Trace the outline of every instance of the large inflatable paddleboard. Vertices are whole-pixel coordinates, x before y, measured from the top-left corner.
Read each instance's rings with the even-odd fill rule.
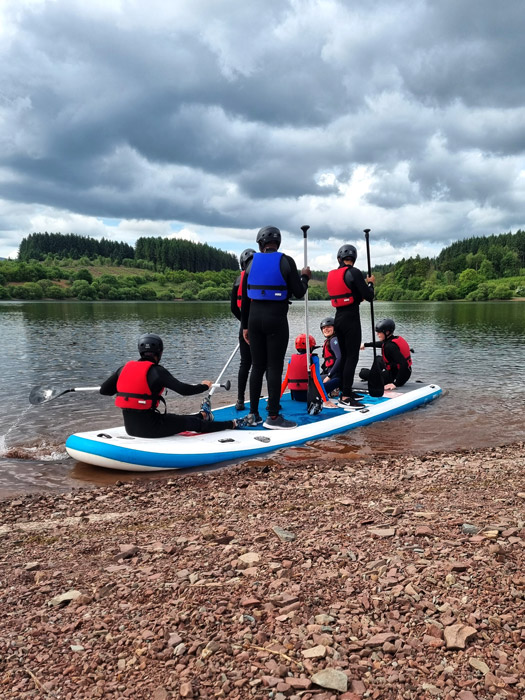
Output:
[[[269,430],[261,426],[203,434],[189,432],[159,439],[138,438],[127,435],[123,427],[73,434],[66,440],[66,449],[70,456],[84,463],[114,469],[140,472],[205,466],[224,461],[236,461],[283,448],[302,444],[312,440],[330,436],[402,413],[433,400],[442,392],[440,386],[412,383],[394,391],[385,393],[383,397],[373,398],[364,393],[364,409],[350,410],[346,408],[324,409],[320,414],[312,416],[307,413],[306,404],[291,400],[290,394],[283,395],[281,402],[283,415],[299,424],[296,428],[287,430]],[[241,416],[232,405],[214,410],[216,420],[228,420]],[[260,400],[260,412],[263,418],[266,414],[266,400]]]

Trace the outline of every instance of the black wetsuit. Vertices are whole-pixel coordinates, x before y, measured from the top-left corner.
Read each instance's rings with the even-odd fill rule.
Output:
[[[382,371],[381,372],[384,385],[392,383],[397,387],[403,386],[410,379],[412,371],[407,359],[403,355],[399,347],[396,343],[392,342],[392,338],[388,338],[382,343],[379,341],[364,343],[365,347],[374,347],[382,349],[389,365],[391,370],[386,369],[383,359],[381,358]],[[361,378],[367,380],[370,370],[363,368],[359,373]]]
[[[344,282],[351,289],[355,302],[347,306],[337,307],[335,315],[334,328],[340,347],[342,360],[341,365],[341,386],[343,397],[351,396],[355,372],[358,361],[362,337],[359,306],[362,300],[373,301],[374,295],[374,289],[372,284],[367,284],[362,271],[349,265],[344,275]]]
[[[249,374],[252,363],[252,359],[250,347],[244,339],[242,331],[242,323],[239,329],[239,342],[240,362],[238,374],[238,400],[244,402],[245,392]],[[232,289],[231,300],[231,311],[236,318],[241,322],[241,309],[237,306],[237,301],[241,276],[239,275],[234,284]]]
[[[284,361],[289,339],[289,329],[287,316],[290,301],[270,300],[266,301],[250,299],[247,294],[247,282],[250,270],[249,266],[243,281],[241,317],[242,329],[248,329],[252,362],[252,368],[250,378],[250,413],[257,413],[264,374],[267,373],[268,400],[267,409],[270,416],[279,415],[280,393]],[[308,276],[299,275],[295,261],[289,256],[283,254],[281,258],[280,271],[287,285],[287,296],[303,297],[308,289]]]
[[[147,438],[156,438],[165,437],[186,431],[208,433],[233,428],[233,421],[205,421],[200,414],[192,415],[180,415],[168,413],[162,413],[155,409],[142,410],[138,409],[122,409],[125,428],[127,433],[132,436]],[[161,365],[152,365],[147,374],[147,381],[153,395],[159,394],[163,388],[172,390],[184,396],[196,395],[208,391],[208,387],[203,384],[192,385],[181,382]],[[117,393],[117,382],[122,366],[101,384],[100,394],[111,396]]]

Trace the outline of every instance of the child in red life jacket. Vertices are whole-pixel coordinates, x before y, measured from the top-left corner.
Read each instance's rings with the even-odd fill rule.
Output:
[[[405,339],[400,336],[394,336],[395,324],[394,319],[387,318],[376,323],[375,329],[378,337],[378,341],[361,344],[361,351],[366,347],[379,347],[382,352],[382,360],[383,364],[382,375],[385,390],[393,390],[403,385],[410,379],[412,366],[411,349]],[[370,369],[364,368],[360,371],[359,376],[366,381],[369,377]]]
[[[288,386],[290,389],[292,400],[304,402],[307,402],[307,398],[309,375],[307,368],[306,337],[304,333],[297,336],[295,340],[295,347],[298,353],[291,356],[289,361],[286,373],[281,386],[281,397]],[[316,354],[310,354],[310,376],[313,381],[319,397],[325,408],[338,408],[335,404],[329,400],[321,378],[319,359]],[[317,347],[315,338],[309,334],[310,353]]]

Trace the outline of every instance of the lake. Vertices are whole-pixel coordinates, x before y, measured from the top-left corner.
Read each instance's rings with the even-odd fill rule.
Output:
[[[174,470],[162,475],[130,475],[90,467],[70,460],[64,448],[65,438],[73,432],[121,425],[121,415],[111,399],[95,393],[70,393],[39,407],[28,405],[28,394],[35,384],[63,388],[97,385],[127,360],[136,358],[136,340],[144,332],[156,332],[164,338],[165,350],[162,363],[179,379],[193,383],[205,379],[215,380],[237,343],[238,321],[231,315],[228,303],[106,302],[0,302],[0,331],[4,346],[4,367],[0,380],[3,398],[0,408],[0,497],[45,489],[66,490],[83,485],[109,483],[121,480],[176,477]],[[416,411],[327,440],[252,461],[257,464],[295,459],[312,460],[321,453],[333,452],[334,458],[351,459],[489,446],[524,440],[524,368],[525,306],[520,301],[475,303],[375,302],[375,318],[394,317],[398,330],[415,350],[413,379],[439,384],[445,392],[437,401]],[[319,321],[333,312],[329,302],[309,302],[310,331],[320,343]],[[290,309],[290,355],[296,334],[304,331],[304,302],[294,302]],[[181,397],[169,392],[168,405],[173,412],[197,412],[202,397]],[[230,394],[221,389],[212,397],[215,407],[236,400],[237,357],[224,376],[233,382]],[[365,302],[361,307],[364,340],[371,340],[370,308]],[[372,350],[361,352],[360,367],[371,365]]]

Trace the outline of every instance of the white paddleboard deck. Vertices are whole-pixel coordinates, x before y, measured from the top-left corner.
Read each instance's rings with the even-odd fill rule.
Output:
[[[405,412],[435,399],[442,391],[439,386],[410,383],[400,389],[385,393],[383,397],[375,398],[364,395],[364,409],[349,410],[345,408],[325,409],[316,416],[308,415],[305,403],[293,401],[288,393],[281,398],[282,412],[285,417],[298,422],[297,428],[286,430],[268,430],[262,426],[204,434],[184,433],[164,438],[150,439],[128,436],[123,426],[101,430],[73,434],[66,440],[66,450],[72,458],[88,464],[114,469],[143,472],[204,466],[224,461],[238,461],[282,448],[299,445],[312,440],[330,436]],[[233,405],[214,410],[215,420],[227,420],[244,415],[248,412],[236,412]],[[265,400],[260,400],[260,416],[266,416]]]

